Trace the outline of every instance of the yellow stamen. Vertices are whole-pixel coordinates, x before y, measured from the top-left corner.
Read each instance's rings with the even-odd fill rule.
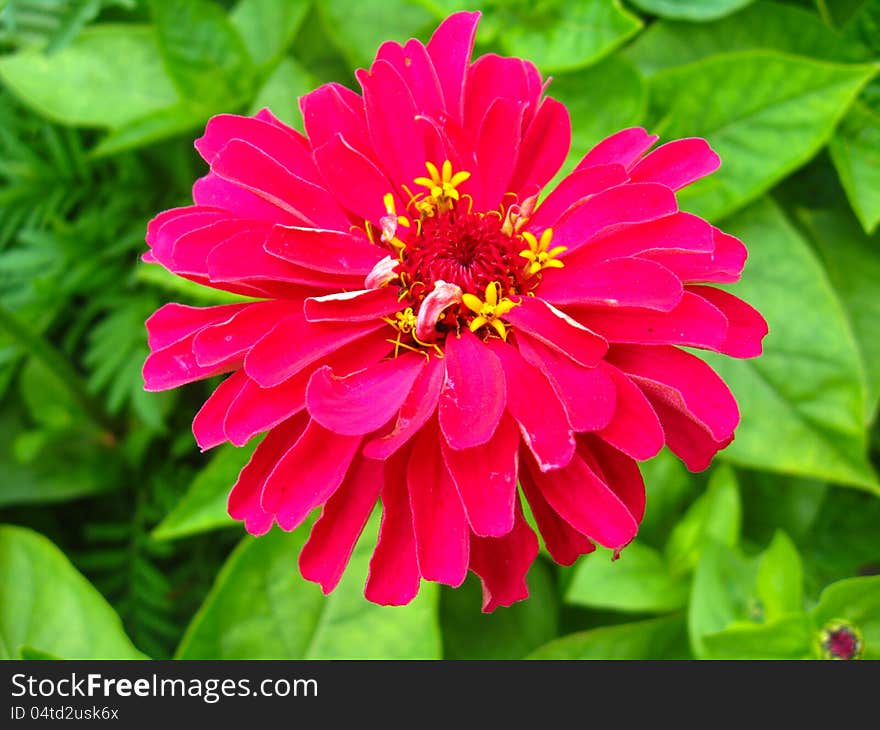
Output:
[[[415,203],[417,210],[424,215],[431,216],[438,212],[444,212],[451,209],[456,201],[460,200],[462,194],[456,189],[471,177],[471,173],[465,171],[453,172],[451,161],[445,160],[442,165],[442,169],[438,169],[436,165],[430,162],[424,163],[429,177],[418,177],[414,179],[414,184],[428,189],[428,195],[423,194]]]
[[[529,261],[528,273],[531,277],[546,268],[564,268],[564,263],[556,258],[562,253],[567,250],[566,246],[549,247],[553,234],[552,228],[547,228],[542,233],[539,241],[531,232],[525,231],[520,235],[527,244],[528,248],[520,251],[519,255]]]
[[[501,318],[512,310],[519,303],[501,296],[501,288],[499,282],[493,282],[486,287],[484,300],[471,293],[462,294],[462,303],[477,316],[470,322],[469,329],[474,332],[487,325],[493,328],[502,339],[506,341],[507,331],[506,326]]]

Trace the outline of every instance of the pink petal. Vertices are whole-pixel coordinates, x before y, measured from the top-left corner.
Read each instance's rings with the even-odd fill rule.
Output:
[[[537,341],[528,337],[518,336],[517,340],[521,353],[527,361],[537,368],[547,377],[563,406],[569,423],[574,431],[589,431],[604,428],[611,420],[615,407],[615,388],[610,378],[600,367],[583,367]]]
[[[480,174],[480,191],[474,201],[475,210],[492,210],[500,204],[505,193],[512,190],[510,183],[519,153],[524,102],[506,98],[497,98],[491,103],[482,121],[476,151],[478,169]]]
[[[253,535],[260,535],[268,532],[274,521],[274,515],[261,507],[261,497],[266,479],[281,457],[301,435],[306,423],[304,416],[291,419],[277,428],[272,430],[257,447],[248,463],[242,470],[229,496],[228,503],[228,513],[234,519],[244,521],[246,529]]]
[[[650,252],[646,255],[662,264],[671,270],[685,282],[709,282],[726,283],[738,281],[747,258],[746,248],[740,240],[715,228],[713,232],[714,249],[703,253],[664,251]]]
[[[554,561],[561,565],[569,566],[573,564],[579,556],[595,551],[595,545],[559,516],[547,502],[536,482],[532,479],[529,469],[534,467],[529,464],[520,473],[520,479],[524,493],[536,523],[547,549]]]
[[[501,538],[483,538],[475,535],[471,537],[471,568],[481,579],[483,590],[483,600],[482,611],[488,613],[493,611],[499,606],[509,606],[528,597],[528,588],[525,577],[538,553],[539,548],[537,538],[524,519],[518,499],[516,503],[514,528]]]
[[[302,224],[301,217],[269,201],[229,180],[212,172],[194,182],[192,190],[193,199],[199,206],[214,206],[229,211],[234,211],[237,216],[269,223]]]
[[[533,185],[541,188],[553,177],[563,164],[570,148],[571,138],[571,124],[567,108],[561,103],[549,97],[543,100],[523,139],[515,172],[510,186],[514,192],[520,192]]]
[[[616,346],[609,352],[609,361],[636,381],[654,401],[658,399],[677,409],[687,411],[707,427],[714,438],[719,441],[726,439],[732,434],[739,421],[739,412],[735,399],[722,379],[702,359],[675,347],[666,346],[650,347]],[[671,434],[667,430],[667,439]]]
[[[404,46],[392,41],[384,42],[377,52],[376,59],[389,62],[404,80],[412,95],[418,109],[425,115],[441,117],[445,114],[445,102],[442,89],[433,62],[424,45],[416,39],[410,39]]]
[[[726,338],[728,321],[720,310],[692,293],[685,291],[680,302],[673,310],[666,312],[634,307],[578,307],[572,311],[577,318],[612,343],[655,344],[668,344],[685,345],[719,351]]]
[[[193,231],[206,227],[229,218],[229,214],[224,211],[207,208],[191,206],[167,211],[156,216],[147,224],[146,241],[151,248],[154,257],[168,267],[171,260],[173,248],[177,240],[182,236]]]
[[[654,262],[633,258],[618,258],[602,262],[571,266],[567,259],[564,269],[551,269],[546,271],[538,291],[542,299],[557,304],[603,304],[610,307],[623,306],[633,306],[670,312],[681,300],[683,289],[680,279],[664,267]]]
[[[568,246],[568,255],[579,249],[598,233],[610,227],[628,223],[638,223],[656,220],[676,212],[678,208],[674,193],[667,187],[654,183],[630,183],[605,190],[589,198],[579,205],[569,209],[554,227],[553,246]]]
[[[205,451],[228,440],[223,426],[227,411],[232,403],[249,381],[243,371],[239,370],[232,374],[218,386],[196,414],[192,424],[192,431],[201,450]]]
[[[170,257],[165,263],[177,274],[191,274],[204,277],[208,276],[207,258],[215,248],[235,236],[247,231],[259,231],[259,235],[265,236],[268,230],[263,224],[251,220],[228,218],[181,235],[173,244]]]
[[[246,304],[234,304],[209,307],[197,307],[174,303],[164,305],[154,312],[146,321],[149,348],[154,351],[162,349],[189,337],[208,326],[224,321],[247,306]]]
[[[548,380],[539,370],[531,366],[514,347],[499,340],[494,340],[489,344],[502,363],[506,381],[507,409],[519,425],[523,438],[542,470],[559,468],[568,464],[574,452],[575,442],[565,411]]]
[[[602,164],[620,164],[628,169],[660,138],[656,135],[650,135],[642,128],[636,127],[622,130],[601,141],[589,151],[577,166],[576,170]]]
[[[166,347],[152,352],[145,361],[142,372],[145,390],[153,392],[172,389],[188,383],[221,374],[235,369],[241,364],[241,358],[237,357],[205,367],[198,365],[193,350],[193,335]]]
[[[415,437],[408,461],[407,479],[420,574],[426,579],[457,587],[463,582],[467,574],[469,559],[469,529],[462,502],[441,455],[440,446],[441,436],[436,421],[431,420]]]
[[[425,361],[419,354],[407,353],[402,356],[384,361],[343,377],[336,376],[328,365],[314,372],[306,392],[307,406],[312,417],[323,426],[336,433],[347,435],[358,435],[370,433],[389,421],[396,414],[408,395],[415,381],[425,366]]]
[[[363,449],[364,456],[375,459],[387,459],[416,434],[434,413],[437,408],[440,392],[445,379],[445,364],[441,358],[432,357],[413,385],[412,389],[400,408],[397,420],[392,430],[386,435],[366,443]]]
[[[310,322],[332,321],[349,322],[370,321],[394,313],[401,308],[397,289],[393,287],[385,287],[378,289],[367,289],[307,298],[304,303],[304,312],[306,319]]]
[[[382,605],[406,605],[417,595],[420,585],[420,577],[413,526],[413,521],[402,467],[400,473],[386,474],[385,486],[382,491],[382,517],[377,545],[371,559],[365,590],[365,597],[372,602]],[[395,459],[385,465],[387,470],[393,468]]]
[[[597,474],[601,474],[604,482],[609,486],[626,506],[637,522],[641,522],[644,517],[646,502],[645,484],[636,461],[594,435],[586,434],[580,438],[579,453]]]
[[[371,514],[383,485],[383,464],[367,459],[357,459],[341,487],[328,500],[299,555],[299,569],[304,578],[320,584],[324,593],[328,594],[337,586],[348,563],[355,546]]]
[[[465,75],[472,53],[476,29],[480,16],[478,12],[459,12],[451,15],[443,21],[435,31],[427,45],[427,51],[433,63],[444,96],[446,111],[453,120],[460,121],[462,117],[462,103]]]
[[[367,130],[362,98],[351,90],[336,83],[327,83],[300,98],[300,106],[306,131],[313,148],[318,148],[327,142],[337,134],[341,135],[352,147],[366,154],[371,150]]]
[[[768,323],[758,311],[739,298],[717,288],[705,286],[689,286],[687,290],[700,296],[719,309],[725,316],[728,322],[727,337],[719,349],[723,353],[733,357],[750,358],[759,356],[762,352],[762,338],[768,334]]]
[[[665,441],[664,433],[658,417],[650,403],[639,387],[622,372],[607,362],[602,362],[599,367],[612,378],[616,393],[614,413],[611,420],[606,427],[597,431],[597,435],[607,442],[634,459],[645,460],[654,457],[662,448]]]
[[[672,452],[679,456],[691,472],[698,472],[708,468],[715,454],[734,440],[733,434],[724,439],[716,440],[705,426],[697,421],[688,413],[666,403],[662,398],[649,394],[650,399],[667,433],[667,444]]]
[[[356,275],[368,274],[385,253],[381,248],[373,244],[362,234],[293,226],[278,226],[274,227],[265,243],[265,250],[271,255],[292,263],[318,271],[341,274]]]
[[[579,364],[591,366],[600,361],[607,350],[607,344],[604,339],[550,304],[537,297],[522,297],[519,305],[514,307],[505,317],[516,328],[528,334],[562,353]]]
[[[576,454],[569,465],[563,469],[546,472],[531,470],[530,474],[550,506],[576,530],[603,546],[616,549],[624,546],[632,540],[638,529],[638,523],[625,504],[605,482],[591,469],[580,455]]]
[[[676,140],[660,146],[645,157],[631,169],[630,176],[633,181],[646,182],[655,182],[665,185],[673,190],[678,190],[716,171],[722,161],[703,138],[686,138]]]
[[[448,447],[444,440],[441,445],[444,459],[460,496],[471,528],[475,534],[481,536],[500,537],[512,530],[518,468],[519,430],[511,417],[506,414],[501,420],[494,436],[489,444],[462,450]]]
[[[353,342],[378,329],[387,326],[382,320],[352,323],[344,322],[309,322],[301,315],[286,318],[254,345],[245,358],[245,369],[250,377],[263,387],[271,387],[279,384],[299,371],[342,346]]]
[[[295,529],[315,507],[323,504],[340,486],[356,453],[361,440],[361,436],[343,436],[327,430],[315,421],[310,420],[305,430],[297,441],[280,458],[265,481],[261,501],[264,510],[273,513],[280,527],[288,531]]]
[[[531,121],[537,107],[541,88],[535,88],[532,83],[534,67],[530,62],[517,58],[506,58],[491,53],[479,57],[468,70],[466,82],[464,102],[464,128],[468,133],[476,135],[482,126],[483,120],[495,99],[506,98],[524,105],[523,127]]]
[[[439,399],[439,422],[446,441],[455,449],[464,449],[484,444],[492,438],[507,403],[501,364],[496,355],[483,344],[473,333],[466,329],[457,337],[450,335],[446,341],[444,362],[446,367],[446,375]]]
[[[538,232],[554,225],[559,218],[572,206],[590,196],[607,189],[627,182],[628,177],[624,168],[617,163],[586,168],[573,172],[564,178],[541,203],[529,222],[529,231]]]

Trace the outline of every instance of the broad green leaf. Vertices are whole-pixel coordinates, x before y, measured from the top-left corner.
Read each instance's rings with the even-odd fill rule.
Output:
[[[497,39],[508,54],[530,59],[545,73],[575,69],[597,62],[638,31],[642,24],[638,17],[623,9],[619,0],[550,0],[537,4],[530,2],[508,4],[500,11],[498,21],[502,28]]]
[[[833,210],[805,210],[798,211],[798,220],[802,223],[815,246],[831,281],[847,313],[860,350],[865,371],[867,390],[865,422],[872,422],[880,404],[880,297],[877,292],[880,279],[880,234],[867,237],[852,217],[845,212]]]
[[[176,655],[182,659],[397,659],[438,658],[441,651],[440,636],[437,621],[437,588],[435,584],[423,583],[418,597],[406,607],[385,607],[370,603],[363,597],[363,587],[378,521],[374,519],[368,525],[337,588],[328,596],[323,595],[320,587],[302,578],[297,569],[297,557],[308,534],[308,523],[290,534],[275,530],[260,538],[247,538],[234,552],[220,573],[213,588],[188,628]]]
[[[303,124],[298,102],[298,98],[310,91],[318,85],[313,76],[295,61],[289,58],[285,58],[280,62],[261,88],[251,106],[250,113],[255,113],[266,106],[280,119],[303,132]]]
[[[665,552],[671,574],[678,575],[689,573],[696,567],[703,547],[710,541],[729,546],[736,546],[739,536],[742,511],[736,476],[729,466],[720,466],[713,471],[707,490],[689,508],[682,519],[672,530]]]
[[[742,498],[745,505],[743,532],[751,540],[760,544],[769,543],[777,529],[782,529],[798,543],[805,539],[813,525],[820,516],[830,487],[824,482],[809,478],[789,476],[775,473],[740,471],[739,476]]]
[[[731,289],[762,312],[770,325],[763,356],[750,360],[737,360],[708,354],[704,356],[723,377],[738,399],[742,418],[735,440],[722,454],[722,458],[748,467],[813,477],[878,491],[876,477],[865,456],[865,389],[858,350],[839,301],[809,246],[773,203],[765,200],[725,222],[724,229],[744,240],[751,256],[741,281]]]
[[[272,66],[278,61],[291,44],[308,12],[310,4],[309,0],[240,0],[229,17],[231,22],[240,35],[253,61],[260,67]]]
[[[135,659],[144,658],[124,633],[120,619],[103,597],[71,564],[62,552],[47,538],[26,528],[7,525],[0,527],[0,659],[17,659],[25,646],[30,657],[37,653],[68,659]]]
[[[672,529],[679,521],[688,505],[701,492],[703,478],[689,472],[678,458],[665,448],[659,455],[640,465],[646,488],[647,498],[650,505],[639,528],[638,537],[639,541],[659,548],[664,546]]]
[[[687,64],[721,53],[761,49],[777,51],[831,61],[854,61],[866,59],[865,49],[856,44],[847,42],[811,11],[790,5],[759,1],[737,13],[714,22],[698,24],[665,20],[651,24],[622,54],[649,76],[666,68]]]
[[[151,0],[150,8],[158,36],[159,46],[167,71],[185,99],[195,107],[211,113],[225,111],[249,98],[253,90],[254,69],[245,44],[222,7],[208,0]]]
[[[754,0],[632,0],[633,4],[641,10],[661,17],[694,21],[706,21],[718,19],[735,12],[750,4]]]
[[[253,442],[245,447],[238,448],[228,444],[220,447],[206,467],[201,470],[188,488],[186,493],[172,510],[153,531],[152,536],[158,540],[170,540],[223,527],[228,527],[234,524],[227,512],[227,503],[228,495],[240,472],[253,453],[257,442]]]
[[[114,128],[177,103],[178,95],[164,68],[153,29],[134,25],[104,25],[88,29],[61,51],[48,56],[37,50],[27,50],[0,59],[0,79],[28,105],[50,119],[69,125]]]
[[[842,25],[845,39],[850,43],[863,45],[870,49],[875,58],[880,51],[880,2],[876,0],[835,0],[834,4],[826,3],[834,6],[834,22],[838,25]]]
[[[719,633],[735,622],[759,618],[760,608],[755,592],[755,581],[757,569],[757,558],[745,558],[735,549],[710,541],[704,546],[693,578],[688,617],[688,630],[691,648],[697,658],[703,658],[708,652],[702,641],[706,635]]]
[[[814,631],[809,618],[804,615],[795,615],[781,618],[765,624],[752,624],[746,623],[736,624],[721,632],[704,636],[701,640],[705,650],[704,659],[752,660],[763,660],[767,659],[786,660],[807,659],[811,657]]]
[[[602,627],[561,637],[542,646],[530,655],[528,659],[558,660],[657,659],[688,659],[688,653],[685,623],[682,617],[676,615],[637,622]]]
[[[801,614],[804,608],[803,599],[803,569],[801,559],[797,549],[784,532],[778,531],[770,544],[761,557],[758,567],[756,582],[757,596],[761,603],[764,620],[769,623],[790,614]]]
[[[186,103],[178,103],[129,121],[109,133],[90,153],[95,158],[112,156],[128,150],[145,146],[202,126],[206,115]]]
[[[852,206],[864,230],[869,234],[875,231],[880,223],[880,114],[866,105],[855,103],[832,138],[829,149],[840,179]]]
[[[529,598],[507,607],[500,607],[490,614],[481,613],[478,609],[482,598],[479,581],[472,573],[461,587],[454,589],[443,587],[440,599],[440,615],[445,659],[520,659],[558,634],[559,622],[559,600],[556,593],[557,589],[551,572],[545,560],[536,560],[528,573]]]
[[[668,612],[682,608],[687,602],[689,588],[685,580],[674,578],[659,551],[634,541],[623,550],[617,560],[612,560],[613,551],[602,549],[579,561],[565,595],[565,602],[589,607],[634,612]]]
[[[858,577],[840,581],[827,587],[820,597],[819,602],[810,614],[818,631],[838,621],[843,621],[855,626],[864,643],[861,656],[867,659],[880,659],[880,576]]]
[[[715,56],[699,62],[662,71],[650,79],[650,91],[655,129],[669,139],[692,136],[705,137],[721,157],[722,167],[717,173],[682,190],[679,196],[683,207],[711,219],[717,219],[745,205],[811,158],[830,138],[837,123],[861,89],[878,70],[872,65],[843,65],[797,58],[769,51],[747,51]]]

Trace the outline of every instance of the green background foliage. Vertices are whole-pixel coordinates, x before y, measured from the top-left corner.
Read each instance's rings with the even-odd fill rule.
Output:
[[[880,658],[880,433],[876,421],[880,385],[880,1],[786,0],[388,0],[0,0],[0,522],[0,656],[207,658],[820,658],[823,626],[847,620],[860,632],[865,657]],[[426,38],[443,15],[458,9],[483,10],[477,50],[530,57],[553,79],[549,92],[569,105],[574,129],[569,169],[600,138],[624,126],[643,125],[663,138],[705,136],[724,160],[720,172],[682,192],[682,206],[707,217],[747,242],[751,259],[735,291],[762,310],[771,325],[763,358],[747,362],[707,356],[738,396],[743,420],[735,441],[705,474],[690,475],[667,451],[643,466],[648,488],[647,517],[638,538],[616,561],[604,550],[563,569],[541,556],[529,575],[531,599],[488,616],[479,613],[479,583],[472,575],[458,591],[426,584],[412,606],[393,609],[366,603],[361,589],[378,524],[372,520],[337,591],[328,597],[298,575],[295,558],[309,528],[250,539],[225,513],[226,493],[254,447],[199,453],[188,430],[192,416],[215,383],[201,383],[167,394],[144,394],[139,371],[147,350],[143,319],[164,300],[209,305],[225,298],[139,261],[146,221],[158,210],[187,203],[191,182],[204,172],[191,144],[210,115],[271,107],[280,118],[300,126],[296,98],[323,81],[351,84],[383,39]]]

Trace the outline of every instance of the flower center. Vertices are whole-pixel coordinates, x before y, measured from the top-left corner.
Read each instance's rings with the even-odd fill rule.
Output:
[[[821,647],[824,658],[828,659],[847,660],[857,659],[861,656],[862,641],[858,632],[854,627],[843,621],[835,621],[824,627],[821,633]]]

